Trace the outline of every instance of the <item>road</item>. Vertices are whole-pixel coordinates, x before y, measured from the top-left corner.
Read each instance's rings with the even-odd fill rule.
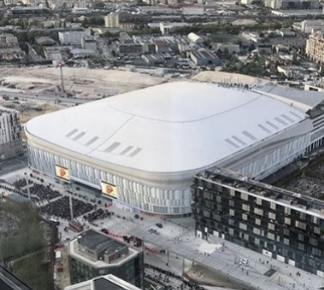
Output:
[[[16,92],[10,92],[2,90],[0,90],[0,95],[4,95],[8,96],[12,98],[18,98],[18,100],[30,100],[37,101],[35,100],[50,102],[63,104],[72,105],[77,105],[86,103],[92,101],[97,100],[93,98],[92,99],[84,98],[81,99],[77,98],[70,98],[58,97],[57,95],[49,94],[31,94]]]

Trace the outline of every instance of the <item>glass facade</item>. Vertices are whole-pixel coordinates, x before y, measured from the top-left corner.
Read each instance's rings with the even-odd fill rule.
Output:
[[[196,234],[204,239],[208,239],[208,235],[214,235],[242,246],[315,274],[322,276],[324,272],[324,217],[320,212],[322,206],[324,210],[324,203],[320,201],[313,204],[311,199],[267,185],[241,177],[233,178],[225,174],[206,172],[195,177],[193,187],[193,213],[196,223]]]

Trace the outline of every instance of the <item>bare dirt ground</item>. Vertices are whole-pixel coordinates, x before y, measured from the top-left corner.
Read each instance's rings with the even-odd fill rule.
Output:
[[[128,71],[80,68],[63,67],[64,84],[65,90],[78,98],[87,97],[109,96],[155,85],[168,81],[168,77],[159,77]],[[61,85],[60,74],[60,70],[52,67],[33,67],[31,68],[3,68],[0,72],[0,86],[10,89],[16,89],[36,93],[45,90],[55,90]]]

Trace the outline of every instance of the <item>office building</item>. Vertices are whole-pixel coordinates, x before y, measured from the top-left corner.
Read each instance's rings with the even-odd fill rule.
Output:
[[[69,243],[68,250],[71,284],[83,282],[98,276],[112,274],[140,288],[143,288],[144,278],[144,271],[143,252],[142,248],[134,248],[117,240],[112,238],[105,234],[92,230],[88,230]]]

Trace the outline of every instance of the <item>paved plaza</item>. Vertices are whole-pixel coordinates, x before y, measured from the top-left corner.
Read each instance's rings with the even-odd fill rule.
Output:
[[[175,267],[175,271],[184,271],[185,265],[183,258],[190,260],[220,274],[225,278],[247,285],[248,289],[273,290],[282,290],[286,289],[303,290],[313,290],[324,287],[324,279],[255,252],[241,247],[213,236],[209,236],[209,242],[196,238],[194,232],[194,221],[190,218],[176,218],[164,220],[160,217],[140,214],[143,220],[134,218],[134,214],[130,211],[126,211],[113,204],[107,209],[115,214],[109,218],[97,221],[93,224],[87,223],[82,217],[78,217],[79,221],[86,224],[86,228],[92,228],[99,229],[106,228],[112,233],[136,236],[144,240],[147,247],[153,248],[158,251],[165,250],[167,254],[161,254],[158,256],[172,267],[171,256],[178,257],[179,265]],[[8,174],[0,175],[0,178],[12,183],[14,181],[23,177],[25,172],[29,175],[31,171],[26,168]],[[78,235],[70,231],[66,232],[62,229],[67,226],[68,221],[60,219],[61,223],[59,229],[62,239],[66,242],[71,239]],[[44,180],[44,184],[50,183],[64,195],[68,195],[66,186],[54,183],[52,179],[42,175],[40,177]],[[77,192],[88,197],[92,197],[90,192],[81,191]],[[164,228],[158,228],[155,223],[161,223]],[[271,269],[272,269],[273,275],[267,275]],[[37,178],[32,180],[37,183]],[[103,199],[103,204],[108,200]],[[75,198],[83,198],[79,197],[72,196]],[[241,261],[249,261],[246,263]]]

